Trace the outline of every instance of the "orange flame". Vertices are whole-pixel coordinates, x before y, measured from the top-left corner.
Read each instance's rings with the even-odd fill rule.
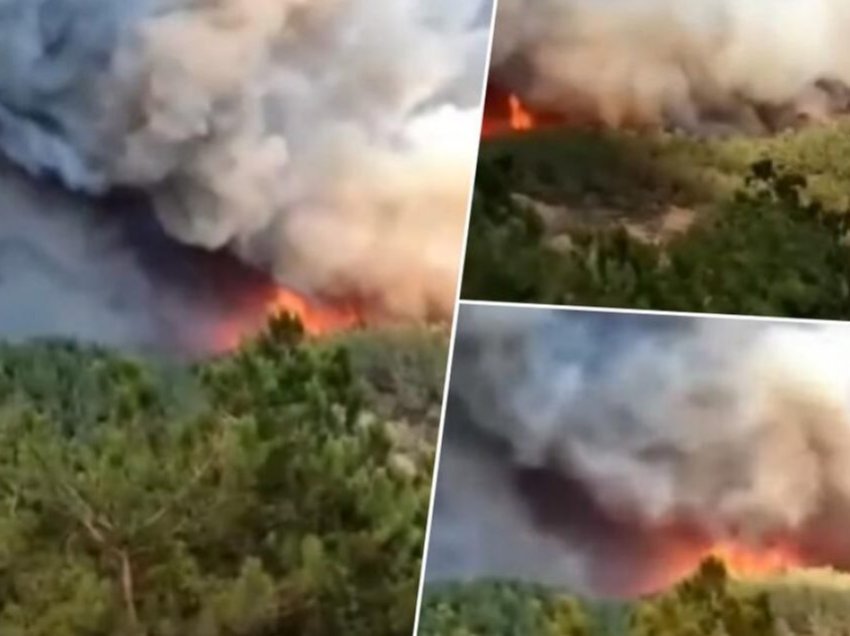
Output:
[[[511,93],[508,97],[508,102],[510,111],[509,118],[510,126],[512,130],[520,131],[533,129],[535,125],[535,119],[533,115],[524,105],[516,94]]]
[[[190,327],[180,332],[176,346],[197,356],[222,355],[239,348],[244,342],[262,331],[271,317],[286,313],[298,318],[307,336],[315,337],[360,327],[373,318],[366,300],[361,298],[316,297],[308,296],[282,286],[266,273],[238,261],[230,254],[222,252],[201,252],[198,257],[204,273],[210,284],[199,291],[199,300],[207,303],[206,310],[195,316]]]
[[[695,543],[688,541],[679,544],[674,540],[670,543],[664,542],[665,546],[656,563],[656,567],[648,569],[638,587],[641,593],[663,590],[691,576],[707,558],[715,558],[723,563],[728,575],[734,579],[757,579],[786,573],[793,570],[806,567],[813,564],[797,547],[787,542],[776,543],[768,546],[753,546],[730,540],[708,545],[702,542]]]
[[[565,115],[533,109],[515,93],[503,89],[491,82],[487,89],[481,135],[486,138],[513,132],[522,132],[548,126],[563,125],[568,123]]]
[[[224,354],[239,348],[245,340],[260,331],[270,317],[285,314],[290,314],[299,320],[307,336],[317,337],[355,328],[364,325],[364,317],[360,307],[351,303],[326,303],[306,297],[286,288],[274,287],[264,291],[261,298],[234,312],[228,319],[216,321],[207,326],[199,325],[194,336],[198,339],[197,349],[209,353]]]
[[[305,333],[312,336],[317,336],[348,329],[352,329],[362,324],[362,316],[357,307],[351,304],[327,305],[316,302],[285,288],[279,288],[268,307],[269,313],[273,315],[278,314],[288,313],[298,318],[303,326]]]
[[[789,545],[780,544],[766,547],[751,547],[731,542],[719,543],[711,548],[706,556],[712,556],[722,561],[725,565],[730,575],[739,578],[755,577],[785,572],[803,565],[803,560],[797,552]]]

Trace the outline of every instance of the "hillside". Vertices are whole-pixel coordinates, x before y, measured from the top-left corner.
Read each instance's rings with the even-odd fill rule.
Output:
[[[850,318],[850,249],[846,244],[846,213],[850,207],[850,123],[838,121],[773,136],[702,139],[670,133],[589,132],[558,128],[541,129],[482,142],[462,291],[463,298],[476,299],[827,318]]]
[[[266,333],[233,354],[188,368],[62,341],[0,346],[0,631],[5,636],[161,636],[394,635],[410,633],[418,579],[447,341],[445,333],[421,329],[351,333],[326,341],[304,342],[297,323],[277,318]]]
[[[426,591],[418,636],[637,636],[845,636],[850,624],[850,576],[829,570],[804,570],[757,580],[730,579],[722,563],[709,558],[692,578],[655,597],[629,602],[604,602],[581,599],[535,585],[507,582],[484,582],[435,586]]]

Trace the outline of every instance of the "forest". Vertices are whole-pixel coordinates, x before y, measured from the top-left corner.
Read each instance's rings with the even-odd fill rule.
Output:
[[[483,141],[481,148],[461,296],[470,299],[818,318],[849,318],[850,310],[850,252],[846,212],[850,209],[850,125],[838,121],[766,137],[697,138],[675,133],[634,133],[619,131],[582,131],[556,128],[527,131]]]
[[[750,580],[732,577],[721,560],[709,557],[693,575],[666,592],[633,601],[603,601],[584,599],[563,592],[525,583],[491,581],[430,585],[426,591],[418,636],[803,636],[845,636],[850,633],[850,576],[827,569],[800,570]]]
[[[189,366],[58,340],[0,345],[0,633],[4,636],[265,636],[408,635],[412,630],[447,347],[446,330],[418,328],[352,332],[315,341],[306,339],[298,322],[285,316],[273,319],[264,333],[229,355]]]

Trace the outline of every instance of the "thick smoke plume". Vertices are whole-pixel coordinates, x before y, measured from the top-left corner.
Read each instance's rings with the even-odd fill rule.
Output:
[[[55,177],[68,189],[98,198],[121,187],[141,191],[152,200],[156,215],[172,237],[205,249],[229,248],[246,261],[271,271],[279,282],[307,294],[364,298],[374,310],[388,315],[419,318],[451,311],[476,142],[491,4],[385,0],[6,0],[0,7],[0,151],[36,178]]]
[[[850,108],[850,6],[843,0],[690,0],[505,0],[498,3],[492,65],[493,81],[512,88],[531,104],[581,119],[613,125],[673,125],[695,133],[737,130],[757,132],[793,125],[799,120],[819,119]]]
[[[37,181],[0,159],[0,334],[5,341],[57,336],[174,356],[206,355],[231,348],[244,336],[262,327],[276,290],[262,274],[244,266],[224,253],[213,254],[181,245],[162,234],[144,197],[124,194],[97,200],[71,194],[55,183]]]
[[[850,411],[850,329],[842,325],[798,325],[729,319],[672,317],[476,307],[462,307],[452,374],[452,393],[464,403],[474,425],[507,445],[516,469],[555,471],[565,483],[580,484],[591,500],[572,514],[589,516],[596,505],[611,523],[673,539],[689,537],[703,546],[732,542],[756,550],[789,545],[808,562],[850,567],[850,545],[845,530],[850,522]],[[549,501],[548,508],[570,508],[576,487],[563,489],[563,500]]]

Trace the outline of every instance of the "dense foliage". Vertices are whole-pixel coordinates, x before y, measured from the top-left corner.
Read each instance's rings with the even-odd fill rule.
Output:
[[[426,430],[438,401],[446,338],[416,335],[407,355],[408,337],[359,334],[331,343],[304,343],[298,324],[281,318],[272,322],[267,333],[232,355],[187,369],[64,342],[0,346],[0,633],[4,636],[168,636],[388,635],[410,634],[426,519],[434,434]],[[417,378],[416,390],[393,401],[394,379]]]
[[[483,147],[479,165],[463,282],[463,297],[475,299],[826,318],[850,318],[850,255],[845,218],[850,207],[850,139],[846,126],[835,125],[764,139],[695,140],[680,136],[543,132],[507,139]],[[652,232],[671,211],[691,214],[696,220],[662,238]]]
[[[850,585],[844,576],[827,571],[775,577],[761,581],[730,580],[722,563],[708,558],[694,576],[662,594],[628,603],[591,602],[528,584],[489,582],[441,585],[426,590],[418,636],[624,636],[846,636],[850,617]]]

